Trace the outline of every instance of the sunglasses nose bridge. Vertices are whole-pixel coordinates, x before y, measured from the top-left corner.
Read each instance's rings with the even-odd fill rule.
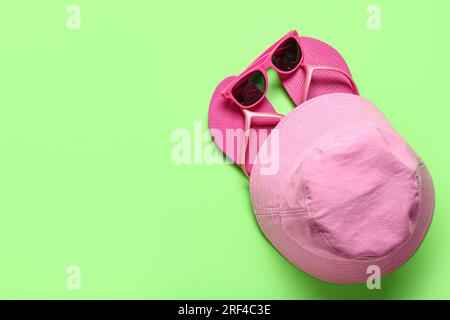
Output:
[[[273,68],[272,59],[271,61],[271,56],[270,54],[260,66],[264,71],[264,72],[269,68]]]

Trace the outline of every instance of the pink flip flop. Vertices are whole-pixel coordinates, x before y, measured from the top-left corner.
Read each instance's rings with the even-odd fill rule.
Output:
[[[240,76],[227,77],[216,88],[211,99],[209,113],[209,125],[212,137],[219,148],[235,163],[239,165],[248,177],[259,149],[272,129],[284,115],[278,114],[265,96],[268,88],[268,82],[265,70],[271,67],[278,72],[281,81],[293,102],[298,105],[305,101],[318,96],[333,93],[347,93],[360,94],[351,76],[349,68],[340,54],[331,46],[321,41],[307,37],[299,37],[296,31],[291,31],[268,49],[251,64]]]

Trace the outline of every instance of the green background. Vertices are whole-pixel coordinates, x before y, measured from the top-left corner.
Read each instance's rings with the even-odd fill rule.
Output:
[[[409,1],[366,0],[342,1],[182,1],[30,0],[26,1],[2,1],[0,10],[0,298],[162,298],[330,299],[337,298],[450,298],[450,225],[448,191],[450,186],[449,147],[449,26],[450,2],[445,0]],[[216,85],[226,76],[240,72],[260,53],[291,29],[327,42],[337,48],[347,61],[363,96],[375,103],[426,162],[433,176],[436,189],[436,209],[431,229],[419,250],[403,267],[382,279],[382,290],[369,291],[365,285],[337,285],[321,282],[298,270],[275,251],[261,233],[253,216],[246,177],[232,165],[175,165],[171,160],[171,134],[177,127],[192,130],[194,121],[201,121],[206,130],[209,100]],[[286,112],[292,106],[272,71],[269,97],[277,109]],[[382,12],[382,30],[368,30],[366,23],[370,4],[380,5]],[[81,271],[81,290],[66,289],[66,267],[79,264]],[[81,7],[81,30],[68,30],[66,9],[70,3]]]

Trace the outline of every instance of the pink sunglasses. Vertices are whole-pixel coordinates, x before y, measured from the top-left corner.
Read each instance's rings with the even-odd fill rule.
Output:
[[[293,30],[279,40],[255,61],[241,74],[225,87],[221,93],[223,97],[231,100],[242,109],[251,109],[261,102],[266,95],[268,88],[268,79],[266,70],[269,68],[275,69],[280,75],[288,75],[293,73],[299,68],[304,69],[306,74],[301,100],[302,103],[307,100],[314,71],[319,70],[324,70],[336,72],[345,76],[349,81],[355,94],[359,94],[357,87],[351,76],[342,70],[332,67],[308,65],[303,63],[303,56],[299,37],[297,31]]]
[[[302,68],[306,72],[301,98],[301,103],[307,100],[314,71],[319,70],[324,70],[336,72],[345,76],[349,81],[355,94],[359,94],[357,87],[351,76],[342,70],[333,67],[309,65],[303,63],[303,56],[299,37],[297,31],[293,30],[279,40],[267,50],[258,58],[241,74],[232,81],[222,90],[221,95],[225,98],[230,100],[235,104],[243,111],[245,122],[244,135],[239,156],[239,165],[243,170],[247,177],[249,176],[245,167],[245,163],[249,141],[251,123],[254,118],[264,118],[273,119],[278,121],[282,119],[283,115],[275,113],[266,113],[249,111],[265,99],[268,89],[268,79],[266,70],[269,68],[275,69],[280,75],[288,75],[294,73],[298,68]]]

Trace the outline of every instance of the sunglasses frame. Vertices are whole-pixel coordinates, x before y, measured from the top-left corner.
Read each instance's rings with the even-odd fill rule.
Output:
[[[267,73],[266,69],[271,68],[275,70],[281,75],[288,75],[301,68],[305,70],[305,80],[301,96],[301,103],[308,100],[308,95],[311,84],[314,71],[323,70],[336,72],[345,76],[350,83],[355,94],[359,95],[358,89],[351,76],[344,71],[334,67],[310,65],[303,63],[304,57],[299,37],[296,30],[292,30],[269,48],[248,67],[245,71],[235,78],[221,91],[221,95],[226,99],[230,100],[240,108],[243,113],[245,121],[244,129],[244,133],[238,157],[238,164],[241,168],[246,176],[249,177],[249,174],[246,169],[246,162],[249,139],[252,120],[255,118],[260,118],[273,119],[279,121],[285,116],[277,113],[257,112],[250,110],[263,101],[266,96],[269,86]],[[263,74],[265,85],[265,89],[260,99],[254,103],[248,106],[243,105],[236,100],[232,93],[235,85],[250,74],[255,73],[257,70]],[[272,58],[277,49],[290,38],[294,39],[297,43],[301,54],[301,58],[298,64],[292,70],[284,71],[276,67],[272,62]]]
[[[243,171],[245,175],[249,178],[249,174],[246,168],[246,162],[248,146],[249,143],[251,124],[254,118],[274,119],[278,122],[285,116],[277,113],[270,113],[256,112],[246,109],[242,109],[244,116],[245,120],[245,124],[243,136],[241,145],[238,157],[238,161],[237,165],[239,165]]]
[[[268,91],[269,85],[267,73],[267,69],[271,68],[277,71],[281,75],[288,75],[294,72],[299,68],[304,69],[306,74],[303,88],[301,96],[300,103],[308,100],[308,96],[314,72],[318,70],[332,71],[341,74],[346,77],[350,83],[355,94],[359,95],[359,91],[351,75],[344,71],[333,67],[312,65],[304,63],[304,56],[299,36],[297,30],[292,30],[268,49],[259,57],[242,73],[230,82],[220,93],[223,97],[232,101],[242,109],[251,109],[263,101]],[[234,86],[251,74],[258,71],[261,72],[264,78],[265,84],[265,89],[259,100],[250,105],[246,106],[238,102],[233,95]],[[296,41],[301,54],[301,58],[298,64],[292,70],[284,71],[278,68],[273,64],[272,59],[273,55],[281,45],[291,38]]]

